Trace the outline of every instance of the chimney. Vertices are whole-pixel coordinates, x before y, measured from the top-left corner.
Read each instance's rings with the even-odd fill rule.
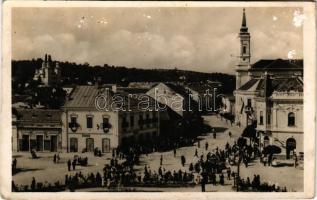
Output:
[[[47,61],[47,54],[45,54],[45,64]]]

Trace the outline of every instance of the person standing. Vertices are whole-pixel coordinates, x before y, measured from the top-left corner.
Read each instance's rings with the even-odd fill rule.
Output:
[[[224,175],[221,173],[219,177],[220,181],[219,181],[221,185],[224,185]]]
[[[298,162],[298,160],[296,152],[294,155],[294,166],[296,169]]]
[[[201,188],[202,192],[205,192],[205,187],[206,181],[204,176],[202,176],[201,183]]]
[[[164,164],[163,163],[163,155],[161,155],[160,160],[160,165]]]
[[[17,167],[17,160],[18,159],[14,158],[12,166],[13,167],[13,171],[15,174]]]
[[[32,191],[35,191],[36,182],[34,177],[32,177],[31,188]]]
[[[55,164],[57,159],[57,158],[56,154],[54,154],[53,161]]]
[[[67,163],[68,169],[68,171],[71,171],[71,160],[69,159]]]
[[[186,162],[186,159],[184,155],[182,155],[181,158],[181,159],[182,164],[183,168]]]
[[[198,157],[198,150],[196,148],[195,152],[195,155],[193,156]]]
[[[206,140],[205,147],[206,152],[208,149],[208,142]]]
[[[227,179],[230,180],[231,180],[231,170],[230,166],[227,170]]]
[[[175,146],[173,150],[174,156],[175,158],[176,156],[176,150]]]
[[[73,171],[74,169],[75,171],[76,162],[75,158],[72,162]]]

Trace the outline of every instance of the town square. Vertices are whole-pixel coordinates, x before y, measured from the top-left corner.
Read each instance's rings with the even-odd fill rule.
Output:
[[[55,7],[51,8],[29,7],[17,7],[12,9],[11,110],[11,149],[12,153],[11,172],[11,191],[15,193],[24,192],[277,192],[304,192],[306,152],[304,142],[305,131],[304,101],[304,69],[303,36],[304,10],[300,7],[163,7]]]

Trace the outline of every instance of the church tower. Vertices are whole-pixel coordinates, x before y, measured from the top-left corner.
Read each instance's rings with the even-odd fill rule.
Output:
[[[240,49],[239,62],[237,66],[236,67],[236,89],[238,89],[248,81],[250,77],[249,76],[248,71],[250,68],[250,60],[251,56],[250,49],[250,34],[248,31],[248,29],[246,21],[246,16],[245,9],[243,9],[242,25],[241,26],[239,35],[240,41]]]

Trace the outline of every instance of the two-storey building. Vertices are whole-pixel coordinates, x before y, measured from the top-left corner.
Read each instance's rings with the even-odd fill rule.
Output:
[[[65,150],[69,152],[81,152],[86,151],[90,152],[97,148],[104,153],[110,152],[113,149],[124,146],[129,145],[142,140],[152,140],[159,134],[158,129],[158,115],[156,111],[152,109],[139,109],[139,105],[140,99],[134,96],[130,96],[124,93],[113,91],[114,87],[105,87],[96,85],[94,86],[77,86],[72,92],[63,109],[63,135],[68,139],[64,141]]]

